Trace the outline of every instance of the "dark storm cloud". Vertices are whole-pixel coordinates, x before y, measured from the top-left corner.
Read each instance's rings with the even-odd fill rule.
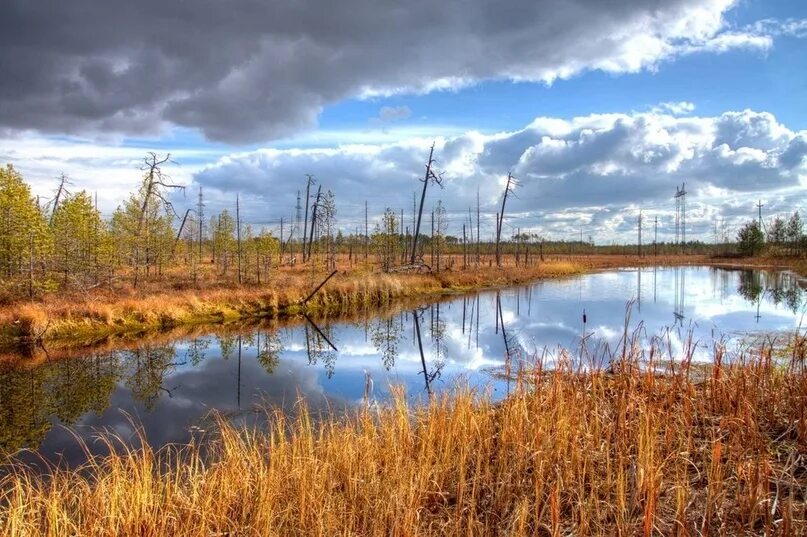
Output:
[[[323,0],[231,0],[51,1],[7,0],[0,5],[0,129],[32,129],[50,133],[115,131],[129,134],[155,131],[171,124],[199,129],[210,139],[238,142],[273,139],[313,125],[322,106],[350,97],[461,86],[485,79],[549,81],[590,69],[612,72],[635,72],[686,50],[705,48],[725,28],[721,16],[734,3],[730,0],[625,0],[599,1],[523,0],[508,2],[451,0],[437,3],[420,0],[405,2],[350,0],[336,3]]]

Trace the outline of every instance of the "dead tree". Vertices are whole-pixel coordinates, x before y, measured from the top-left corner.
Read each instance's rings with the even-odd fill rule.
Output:
[[[53,224],[54,216],[58,208],[59,204],[61,200],[64,195],[70,195],[66,188],[66,185],[69,184],[69,179],[63,172],[59,178],[60,182],[54,199],[50,217],[49,224],[52,228]]]
[[[237,195],[236,202],[236,225],[237,247],[237,256],[238,276],[237,280],[240,285],[242,282],[242,253],[241,232],[240,209],[240,204],[239,195]]]
[[[421,181],[423,182],[422,194],[418,213],[417,222],[414,230],[410,263],[414,266],[416,263],[418,238],[422,216],[422,213],[425,201],[427,187],[430,181],[434,182],[442,188],[442,173],[435,174],[433,170],[433,165],[435,161],[433,158],[434,146],[434,142],[431,147],[424,177]]]
[[[180,241],[182,232],[184,228],[189,215],[195,210],[192,209],[187,209],[181,221],[178,231],[174,240],[172,244],[171,253],[172,258],[174,257],[177,245]]]
[[[204,206],[202,186],[199,187],[197,209],[196,209],[198,220],[198,261],[201,266],[202,260],[202,254],[203,232]]]
[[[314,238],[314,233],[316,221],[317,213],[317,209],[320,201],[321,195],[321,185],[319,185],[317,194],[316,199],[313,205],[312,211],[312,215],[310,231],[310,235],[308,243],[308,248],[307,255],[304,255],[304,261],[310,259],[311,253],[311,246],[313,242]]]
[[[303,256],[303,260],[305,263],[307,250],[306,247],[306,231],[308,223],[308,212],[310,200],[310,188],[315,182],[314,175],[310,174],[306,174],[307,178],[306,194],[305,203],[305,215],[303,224],[302,243]]]
[[[143,186],[143,198],[138,219],[136,238],[141,237],[147,211],[152,200],[163,205],[166,212],[178,218],[178,216],[168,196],[168,191],[175,189],[180,189],[184,191],[185,187],[171,183],[169,177],[163,173],[161,167],[170,160],[170,153],[161,158],[154,152],[149,152],[145,158],[141,170],[146,171]],[[139,246],[136,242],[135,253],[135,268],[134,287],[137,288],[139,272]]]
[[[481,240],[480,229],[480,204],[479,187],[477,184],[477,207],[476,216],[477,214],[476,223],[477,230],[476,239],[476,264],[478,267],[481,262],[480,244]]]
[[[496,248],[495,253],[497,266],[501,266],[500,251],[501,230],[504,218],[506,201],[509,193],[511,193],[517,183],[516,179],[512,176],[512,173],[508,173],[507,182],[503,197],[501,213],[497,221],[496,238]]]

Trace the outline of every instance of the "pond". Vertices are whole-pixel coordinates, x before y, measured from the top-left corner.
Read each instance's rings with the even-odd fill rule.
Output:
[[[302,396],[313,410],[346,407],[367,401],[384,401],[393,385],[402,385],[412,400],[425,399],[427,393],[449,389],[458,379],[490,389],[495,397],[504,396],[505,384],[490,372],[500,370],[507,355],[530,359],[540,355],[549,361],[560,346],[579,351],[585,333],[585,351],[618,347],[624,332],[626,304],[630,304],[631,330],[642,323],[644,334],[665,334],[671,348],[680,350],[689,334],[698,342],[695,359],[709,360],[711,342],[720,337],[736,340],[747,334],[792,330],[800,325],[804,293],[799,278],[788,272],[719,269],[702,267],[661,267],[610,271],[496,291],[485,291],[358,321],[297,320],[294,324],[234,330],[211,328],[208,333],[172,340],[146,340],[122,350],[85,350],[32,367],[21,363],[0,366],[0,449],[7,453],[26,448],[23,459],[41,458],[70,466],[85,459],[76,437],[86,441],[91,451],[103,452],[103,447],[93,440],[102,427],[136,444],[135,424],[141,425],[148,442],[154,446],[187,441],[211,427],[210,411],[216,411],[237,423],[256,424],[264,414],[258,410],[269,405],[294,413]]]

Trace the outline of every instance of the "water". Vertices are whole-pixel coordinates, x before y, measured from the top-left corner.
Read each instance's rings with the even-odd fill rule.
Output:
[[[709,345],[717,335],[732,338],[754,333],[792,330],[801,323],[803,294],[802,284],[792,273],[686,267],[619,270],[470,295],[357,322],[317,321],[278,327],[253,327],[245,330],[211,329],[211,333],[174,340],[148,339],[127,349],[78,352],[71,356],[50,359],[35,367],[5,364],[0,370],[0,448],[7,452],[28,447],[27,460],[35,456],[72,465],[85,459],[75,436],[87,441],[91,451],[105,451],[94,439],[99,429],[111,430],[127,442],[137,443],[133,424],[140,424],[152,446],[182,442],[211,428],[210,412],[215,410],[236,423],[258,424],[263,414],[255,409],[271,405],[293,414],[298,397],[304,397],[313,410],[347,407],[363,401],[372,383],[371,400],[384,402],[392,385],[402,385],[415,401],[450,387],[458,379],[491,389],[495,398],[504,395],[506,384],[490,371],[500,371],[507,354],[527,359],[562,346],[581,352],[581,338],[585,332],[587,350],[618,347],[623,331],[626,303],[632,301],[631,328],[642,322],[647,335],[665,334],[675,353],[690,332],[699,343],[694,359],[709,360]],[[544,355],[549,362],[557,352]],[[418,347],[418,330],[423,351]]]

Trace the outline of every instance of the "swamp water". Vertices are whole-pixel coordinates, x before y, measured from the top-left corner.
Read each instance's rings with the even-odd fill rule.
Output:
[[[663,267],[609,271],[462,296],[357,322],[305,320],[282,326],[245,328],[237,331],[213,328],[202,335],[171,340],[146,340],[122,350],[76,351],[74,355],[45,360],[41,365],[9,364],[0,365],[0,449],[7,453],[27,448],[21,457],[32,462],[39,458],[71,466],[86,459],[77,439],[83,440],[92,452],[106,452],[96,438],[102,428],[115,434],[127,443],[138,444],[134,424],[141,427],[148,442],[155,447],[189,440],[212,428],[212,410],[236,423],[255,424],[266,418],[261,408],[271,406],[293,414],[301,396],[313,411],[344,408],[369,401],[384,402],[392,385],[403,386],[409,399],[424,400],[427,393],[448,390],[459,380],[492,390],[494,398],[504,396],[507,384],[500,376],[506,356],[527,362],[540,357],[550,366],[562,347],[582,361],[602,363],[607,349],[618,349],[624,336],[626,304],[630,304],[630,332],[641,326],[640,338],[663,335],[665,346],[678,356],[691,336],[694,360],[710,360],[713,342],[720,339],[737,344],[757,334],[795,330],[802,322],[804,292],[800,280],[792,273],[690,267]]]

